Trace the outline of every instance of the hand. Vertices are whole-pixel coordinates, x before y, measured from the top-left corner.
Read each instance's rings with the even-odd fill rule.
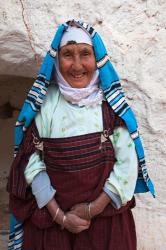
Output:
[[[104,208],[103,209],[103,204],[99,202],[98,201],[97,199],[92,202],[90,203],[83,203],[77,204],[71,208],[71,213],[76,215],[83,219],[88,220],[90,220],[95,216],[101,213]],[[90,208],[89,206],[90,204]]]
[[[92,202],[91,201],[90,210],[89,212],[88,204],[86,203],[81,203],[77,204],[71,208],[71,213],[72,213],[80,217],[80,218],[89,220],[95,216],[101,213],[110,202],[111,201],[108,195],[104,192],[102,192],[97,199]]]
[[[70,210],[71,213],[76,215],[83,219],[87,220],[91,220],[90,219],[88,211],[88,203],[80,203],[78,204],[77,204],[71,208],[71,212]]]
[[[91,210],[90,210],[92,217],[97,215],[101,213],[102,213],[105,208],[111,201],[110,197],[104,192],[102,192],[98,197],[97,199],[92,202],[91,206]]]
[[[63,222],[64,217],[64,213],[59,207],[55,199],[53,198],[52,200],[48,202],[47,207],[47,208],[52,216],[52,218],[55,220],[53,221],[57,223],[60,225],[64,228],[65,228],[69,231],[73,233],[79,233],[84,230],[88,229],[90,225],[90,221],[82,219],[76,215],[70,212],[66,213],[65,216],[66,218]]]
[[[79,218],[78,216],[70,212],[69,212],[65,214],[66,218],[63,225],[67,230],[71,232],[76,234],[79,233],[84,230],[88,229],[90,225],[90,221]]]

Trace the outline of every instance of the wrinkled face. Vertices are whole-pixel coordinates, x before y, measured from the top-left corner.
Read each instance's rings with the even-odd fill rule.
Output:
[[[94,54],[93,49],[93,47],[87,44],[81,43],[77,44],[72,44],[66,45],[60,48],[59,53],[59,65],[60,71],[66,81],[74,88],[83,88],[87,86],[90,82],[96,69],[96,63]]]

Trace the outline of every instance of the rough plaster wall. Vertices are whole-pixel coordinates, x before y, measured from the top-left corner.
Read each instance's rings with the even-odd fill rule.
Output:
[[[155,183],[157,194],[157,198],[153,200],[149,194],[141,195],[137,196],[137,207],[134,211],[136,220],[138,239],[138,250],[166,250],[166,238],[165,234],[166,224],[166,219],[165,215],[166,203],[165,199],[166,195],[164,176],[166,145],[165,141],[166,137],[165,129],[166,123],[165,111],[166,105],[166,73],[165,69],[166,61],[166,4],[165,0],[93,0],[82,1],[54,0],[45,1],[19,0],[0,0],[0,84],[1,88],[0,99],[0,133],[4,136],[7,132],[7,137],[2,140],[0,154],[4,157],[0,157],[1,189],[4,185],[6,176],[12,156],[12,125],[16,118],[17,114],[25,95],[25,91],[30,85],[35,76],[39,65],[43,57],[48,49],[55,30],[58,24],[71,18],[81,19],[95,26],[96,30],[101,34],[107,46],[109,53],[122,81],[129,102],[137,116],[140,127],[140,132],[143,138],[146,153],[146,157],[150,175]]]

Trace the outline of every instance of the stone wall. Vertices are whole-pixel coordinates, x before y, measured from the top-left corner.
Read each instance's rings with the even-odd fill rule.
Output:
[[[166,205],[165,199],[166,195],[164,169],[165,165],[166,145],[166,131],[165,133],[166,121],[165,113],[166,107],[166,73],[165,69],[166,61],[166,0],[95,0],[79,1],[75,0],[71,1],[65,0],[42,0],[38,1],[26,0],[0,0],[0,89],[0,136],[1,140],[0,153],[0,191],[3,195],[0,205],[4,215],[8,218],[7,203],[7,195],[4,191],[7,176],[12,158],[13,132],[13,126],[28,89],[31,85],[44,55],[49,48],[50,42],[53,37],[58,24],[72,18],[81,19],[93,25],[102,36],[121,79],[129,102],[136,114],[138,119],[141,134],[144,142],[146,157],[150,175],[155,183],[157,195],[155,200],[149,194],[137,195],[137,207],[134,211],[137,226],[138,242],[138,250],[166,250],[166,238],[165,234],[166,226],[166,219],[165,215]],[[4,219],[2,231],[2,239],[1,243],[5,244],[3,236],[8,228],[7,223],[7,219]]]

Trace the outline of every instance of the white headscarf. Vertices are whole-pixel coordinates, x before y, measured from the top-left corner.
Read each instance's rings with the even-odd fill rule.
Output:
[[[92,42],[90,37],[89,34],[82,29],[74,26],[69,26],[63,35],[60,43],[60,49],[63,46],[68,45],[66,44],[70,41],[75,41],[77,43],[84,43],[88,44],[92,46]]]
[[[56,76],[57,83],[58,83],[61,94],[63,95],[65,99],[73,104],[77,104],[79,106],[95,106],[101,103],[104,98],[103,96],[103,92],[99,87],[99,73],[98,69],[95,71],[91,80],[87,87],[83,88],[74,88],[65,80],[60,72],[59,67],[58,54],[57,54],[55,62]],[[74,41],[77,43],[84,43],[88,44],[92,46],[92,42],[89,36],[83,29],[71,26],[69,26],[69,27],[63,36],[60,45],[60,47],[65,46],[70,41]]]

